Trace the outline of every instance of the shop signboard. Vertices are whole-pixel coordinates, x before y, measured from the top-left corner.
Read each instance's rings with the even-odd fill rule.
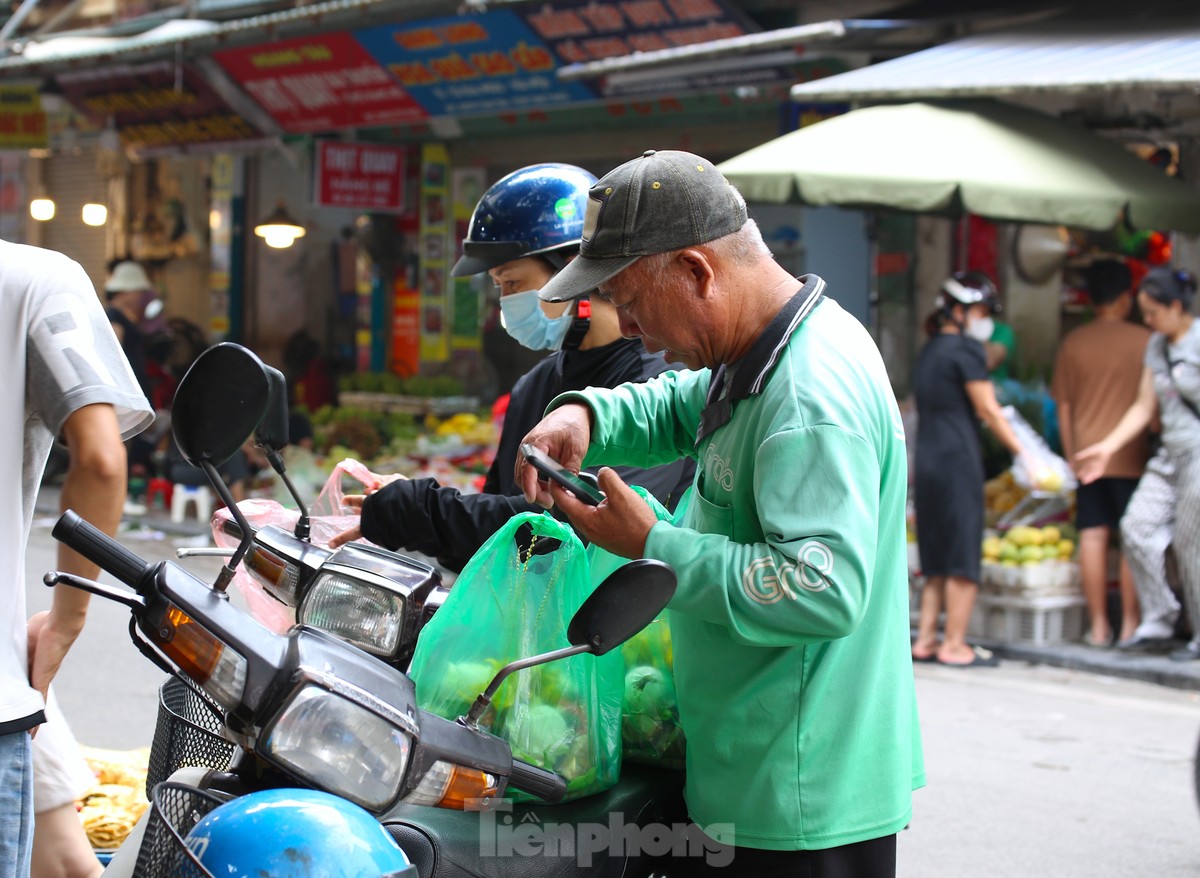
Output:
[[[346,208],[370,212],[395,213],[402,212],[405,206],[404,185],[406,171],[404,147],[325,140],[318,143],[314,171],[314,192],[317,205],[323,207]]]
[[[549,45],[563,64],[581,63],[640,52],[656,51],[745,35],[747,31],[738,15],[719,0],[569,0],[565,1],[552,4],[532,4],[522,8],[520,14],[539,39]]]
[[[536,36],[550,46],[561,64],[584,63],[641,52],[652,52],[742,36],[754,29],[722,0],[568,0],[552,4],[522,6],[518,12]],[[761,84],[790,78],[785,66],[750,69],[722,69],[722,64],[701,60],[685,72],[664,73],[660,68],[618,79],[605,78],[597,81],[605,97],[630,96],[641,94],[672,94]]]
[[[420,328],[420,361],[424,363],[445,362],[448,357],[448,325],[447,302],[449,262],[448,249],[452,217],[449,204],[450,166],[449,153],[443,144],[435,143],[422,146],[420,191],[421,195],[419,237],[420,244],[419,271],[421,321]]]
[[[558,82],[555,73],[558,63],[553,51],[538,38],[517,14],[507,9],[479,15],[457,16],[381,26],[355,31],[354,36],[370,53],[431,116],[450,116],[498,113],[516,109],[539,108],[595,100],[595,93],[585,84]]]
[[[46,115],[42,109],[37,86],[5,85],[0,87],[0,150],[45,148],[48,144]]]
[[[300,133],[405,123],[426,117],[426,113],[394,78],[347,32],[335,32],[216,52],[213,56],[232,78],[288,133]]]
[[[188,145],[229,143],[259,137],[259,132],[225,103],[193,67],[164,63],[106,66],[92,70],[62,74],[56,78],[67,100],[78,110],[101,126],[111,119],[115,123],[123,144],[135,150]]]

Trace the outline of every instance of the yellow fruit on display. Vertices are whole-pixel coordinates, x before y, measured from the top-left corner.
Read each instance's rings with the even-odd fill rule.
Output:
[[[1042,544],[1047,546],[1057,544],[1062,538],[1060,530],[1055,526],[1046,526],[1041,529],[1042,540]]]
[[[1058,555],[1060,559],[1069,559],[1074,556],[1075,546],[1074,541],[1067,539],[1063,539],[1058,542],[1057,547]]]
[[[1044,552],[1040,546],[1028,545],[1021,548],[1019,554],[1019,560],[1023,563],[1039,562],[1043,560],[1044,556]]]
[[[1019,556],[1019,549],[1015,544],[1008,540],[1002,540],[1000,545],[999,556],[1002,563],[1009,562],[1015,563]]]
[[[1005,513],[1011,511],[1021,499],[1020,495],[1011,489],[1006,489],[997,494],[992,501],[990,505],[993,510],[999,513]]]
[[[1000,557],[1002,541],[997,537],[992,536],[984,539],[982,543],[982,554],[985,559],[992,560],[998,560]]]
[[[1058,471],[1048,467],[1044,467],[1035,471],[1032,478],[1032,484],[1036,489],[1053,493],[1061,491],[1063,484],[1063,480],[1062,476]]]
[[[1040,546],[1042,543],[1042,533],[1039,529],[1021,525],[1011,528],[1008,532],[1007,537],[1012,543],[1019,547],[1034,546]]]

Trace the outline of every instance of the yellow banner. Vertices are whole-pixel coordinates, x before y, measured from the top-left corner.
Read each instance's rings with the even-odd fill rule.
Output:
[[[48,146],[46,114],[42,109],[38,89],[32,85],[25,86],[3,85],[0,89],[0,149],[25,149],[44,148]]]

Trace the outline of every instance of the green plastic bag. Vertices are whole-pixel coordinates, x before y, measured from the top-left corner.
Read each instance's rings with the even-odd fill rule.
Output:
[[[501,667],[515,660],[570,646],[566,633],[570,618],[593,590],[583,545],[569,526],[546,514],[524,513],[513,517],[475,553],[455,582],[446,601],[422,631],[411,667],[419,706],[448,720],[464,715]],[[510,743],[514,757],[561,774],[567,781],[567,800],[601,792],[617,782],[621,761],[620,742],[623,663],[618,650],[599,656],[584,654],[517,671],[505,680],[479,724]],[[508,795],[522,802],[532,798],[513,789]]]
[[[668,611],[664,612],[620,648],[624,670],[621,731],[623,757],[633,762],[678,769],[683,769],[686,745],[679,718],[673,670]],[[593,544],[587,548],[592,580],[595,586],[628,560]],[[672,514],[641,486],[632,486],[661,520],[672,520]],[[680,506],[688,500],[686,494]]]

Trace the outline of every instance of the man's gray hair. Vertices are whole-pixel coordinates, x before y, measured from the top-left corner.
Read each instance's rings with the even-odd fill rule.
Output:
[[[755,220],[751,218],[746,221],[738,231],[701,245],[696,245],[696,249],[707,249],[720,259],[731,264],[752,263],[773,257]],[[639,286],[656,287],[668,281],[669,275],[669,266],[676,251],[642,256],[630,269],[640,281]]]

